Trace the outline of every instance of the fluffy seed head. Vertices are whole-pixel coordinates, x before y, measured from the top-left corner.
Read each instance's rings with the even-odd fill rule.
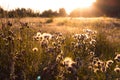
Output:
[[[32,50],[33,52],[37,52],[38,50],[37,46],[36,48],[35,46]]]

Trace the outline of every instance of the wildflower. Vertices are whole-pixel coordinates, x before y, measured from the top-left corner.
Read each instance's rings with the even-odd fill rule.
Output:
[[[59,32],[58,36],[62,36],[64,34],[60,33]]]
[[[61,44],[58,44],[56,48],[60,49],[61,48]]]
[[[106,64],[102,61],[98,61],[98,65],[100,66],[104,66]]]
[[[113,64],[113,60],[108,60],[106,63],[106,67],[108,68],[109,67]]]
[[[75,44],[75,42],[71,42],[71,45],[74,46]]]
[[[58,60],[58,62],[63,59],[63,55],[59,54],[56,59],[57,62]]]
[[[64,37],[61,41],[61,44],[64,44],[65,43],[65,39]]]
[[[104,72],[106,72],[106,68],[107,69],[105,65],[105,62],[101,67],[101,71]]]
[[[88,66],[88,69],[92,70],[94,68],[92,66]]]
[[[40,32],[36,32],[38,33],[34,36],[33,37],[34,40],[38,41],[42,39],[41,34]]]
[[[39,41],[40,39],[41,38],[37,36],[33,36],[33,40]]]
[[[36,48],[35,46],[32,50],[33,52],[37,52],[38,50],[37,46]]]
[[[75,60],[77,65],[80,66],[82,63],[80,58],[78,57],[77,56]]]
[[[84,29],[82,30],[88,34],[88,35],[92,34],[96,34],[98,32],[94,31],[90,30],[92,29]]]
[[[60,53],[59,54],[58,56],[57,54],[56,61],[59,61],[57,62],[61,61],[63,58],[63,54],[64,56],[62,49]]]
[[[78,66],[74,63],[72,63],[72,67],[68,67],[67,69],[69,72],[70,73],[77,75],[75,74],[77,74],[77,70]]]
[[[85,36],[86,35],[82,34],[77,38],[80,40],[84,40]]]
[[[52,53],[56,50],[52,47],[48,47],[47,49],[47,53]]]
[[[92,39],[90,42],[91,45],[96,43],[96,40]]]
[[[41,33],[39,32],[37,32],[36,36],[41,36]]]
[[[82,44],[80,43],[76,43],[74,46],[74,48],[81,48],[82,46]]]
[[[14,40],[14,37],[13,36],[9,36],[8,35],[7,40]]]
[[[57,43],[56,42],[52,42],[53,47],[54,46],[57,46]]]
[[[95,61],[99,61],[99,58],[98,57],[94,57],[93,60]]]
[[[120,73],[120,69],[117,65],[115,69],[114,67],[114,71],[118,73]]]
[[[44,33],[41,35],[44,39],[48,39],[51,40],[52,39],[52,35],[48,33]]]
[[[87,54],[94,56],[95,52],[92,51]]]
[[[120,62],[120,54],[117,54],[115,58],[113,58],[119,62]]]
[[[42,40],[41,42],[41,46],[42,48],[46,48],[48,45],[48,40]]]
[[[104,61],[103,63],[100,59],[98,62],[97,60],[95,64],[94,62],[94,67],[96,67],[100,69],[104,66]]]
[[[84,34],[84,36],[86,40],[90,38],[89,37],[88,34]]]
[[[92,33],[92,30],[88,29],[83,29],[83,31],[88,33]]]
[[[17,40],[22,41],[22,38],[19,36],[17,39]]]
[[[97,68],[93,68],[94,73],[99,72],[97,71],[101,71]]]
[[[73,35],[74,40],[75,39],[79,39],[77,38],[81,35],[80,34],[77,34]]]
[[[63,60],[63,64],[68,67],[72,67],[72,64],[75,63],[71,58],[67,57]]]

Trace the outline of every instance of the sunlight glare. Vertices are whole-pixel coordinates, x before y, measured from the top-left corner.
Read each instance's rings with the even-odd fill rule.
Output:
[[[76,8],[87,8],[91,6],[92,6],[92,4],[97,0],[69,0],[69,2],[67,1],[64,2],[64,8],[69,12]]]
[[[38,11],[43,12],[45,10],[52,9],[54,11],[58,10],[60,8],[65,8],[65,9],[67,12],[68,13],[77,8],[86,8],[91,6],[96,0],[22,0],[18,2],[17,0],[1,0],[0,6],[1,4],[5,9],[9,10],[10,9],[14,9],[19,7],[20,8],[30,8],[34,10],[40,10]]]

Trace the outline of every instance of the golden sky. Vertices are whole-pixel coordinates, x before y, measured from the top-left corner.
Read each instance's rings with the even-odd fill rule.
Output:
[[[78,8],[82,8],[89,7],[93,4],[92,3],[96,1],[97,0],[0,0],[0,5],[5,9],[9,10],[14,9],[19,7],[20,8],[30,8],[36,11],[40,11],[41,12],[45,10],[52,9],[54,11],[59,9],[60,8],[65,8],[67,12],[68,13],[72,11],[73,9]]]

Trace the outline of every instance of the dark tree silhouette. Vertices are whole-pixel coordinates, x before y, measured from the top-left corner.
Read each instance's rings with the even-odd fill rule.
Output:
[[[55,10],[55,12],[50,9],[48,10],[44,10],[46,11],[42,12],[41,17],[54,17],[58,16],[58,14]]]

